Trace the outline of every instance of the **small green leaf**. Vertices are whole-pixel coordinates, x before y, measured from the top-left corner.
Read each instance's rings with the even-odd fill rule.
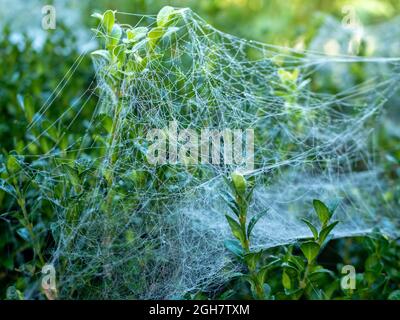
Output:
[[[225,246],[227,250],[228,250],[236,256],[242,258],[243,256],[243,251],[241,246],[239,242],[235,240],[225,240],[224,243]]]
[[[236,222],[233,218],[228,215],[225,215],[232,232],[232,233],[239,241],[243,242],[244,240],[241,228],[238,222]]]
[[[91,29],[91,30],[95,35],[97,38],[101,39],[102,42],[105,42],[107,40],[107,36],[100,30],[92,28]]]
[[[238,216],[240,215],[240,210],[237,205],[236,203],[230,194],[226,193],[221,193],[221,196],[222,198],[226,203],[235,215]]]
[[[263,284],[264,294],[264,299],[268,299],[271,295],[271,291],[272,291],[270,286],[266,283]]]
[[[67,164],[63,164],[62,166],[64,170],[64,172],[67,178],[67,181],[71,183],[74,186],[75,190],[78,190],[80,186],[80,179],[76,170]]]
[[[7,159],[7,161],[6,165],[7,169],[10,174],[13,174],[17,172],[21,169],[21,167],[18,160],[17,159],[14,155],[9,155]]]
[[[235,295],[236,292],[233,290],[228,290],[224,292],[218,297],[218,300],[229,300],[233,299],[231,297]],[[207,300],[209,299],[206,295],[206,298],[203,300]]]
[[[116,57],[120,67],[122,67],[124,64],[126,57],[126,53],[123,46],[118,46],[114,49],[113,53],[115,57]]]
[[[319,235],[319,242],[321,246],[323,243],[326,239],[335,226],[340,222],[338,221],[336,221],[334,222],[322,229]]]
[[[104,13],[103,18],[103,25],[105,29],[105,30],[109,35],[112,31],[114,26],[115,20],[115,12],[111,10],[108,10]]]
[[[1,190],[14,197],[16,197],[16,191],[14,187],[5,181],[5,180],[0,178],[0,190]]]
[[[159,39],[163,36],[165,32],[164,28],[160,27],[155,27],[150,30],[147,36],[149,42],[150,48],[154,48],[154,47],[157,43]]]
[[[299,256],[297,256],[291,255],[288,260],[288,264],[291,266],[294,266],[297,271],[301,272],[303,271],[305,267],[304,260]]]
[[[254,279],[249,275],[245,275],[244,274],[243,279],[246,281],[250,284],[252,292],[255,292],[256,290],[256,285]]]
[[[250,238],[251,233],[253,229],[261,217],[263,217],[267,212],[268,211],[263,211],[252,217],[248,225],[247,230],[247,237]]]
[[[164,33],[164,28],[160,27],[155,27],[157,28],[153,28],[149,31],[148,36],[149,39],[156,40],[160,38]]]
[[[176,33],[179,29],[178,27],[168,27],[166,33],[165,31],[164,37],[169,37]]]
[[[283,82],[296,82],[298,78],[299,74],[299,69],[296,69],[292,71],[288,71],[283,69],[284,68],[279,68],[278,70],[278,74],[280,78]]]
[[[263,268],[260,269],[257,274],[257,278],[259,282],[259,283],[263,283],[265,282],[268,269],[263,267]]]
[[[122,31],[121,27],[117,24],[115,24],[110,34],[110,36],[108,39],[108,45],[112,48],[116,46],[119,42],[122,36]]]
[[[298,273],[299,269],[298,271],[298,266],[292,262],[283,262],[281,265],[281,267],[286,269],[289,270],[294,271],[292,272]]]
[[[236,191],[239,195],[243,195],[245,193],[246,189],[246,181],[242,174],[235,172],[234,171],[231,175],[233,185]]]
[[[315,240],[318,238],[318,232],[315,226],[310,222],[306,219],[302,218],[304,219],[301,219],[309,228],[311,231],[313,235]]]
[[[126,42],[136,42],[146,37],[148,30],[148,28],[144,27],[136,27],[138,28],[128,29],[126,32],[127,37]]]
[[[133,183],[135,187],[140,188],[141,188],[145,187],[147,179],[147,172],[143,170],[136,170],[132,169],[126,173],[125,178],[129,181]]]
[[[232,192],[233,193],[235,193],[235,189],[233,185],[229,179],[225,176],[223,176],[223,179],[225,183],[229,188]],[[230,197],[232,197],[233,199],[233,197],[230,193],[226,192],[226,194],[230,195]]]
[[[260,283],[264,283],[266,279],[266,277],[268,270],[269,270],[275,266],[279,265],[280,259],[277,259],[275,260],[260,268],[260,269],[257,274],[257,277]]]
[[[93,55],[95,57],[101,57],[105,59],[105,60],[109,62],[110,60],[111,62],[111,56],[108,50],[97,50],[95,51],[94,51],[90,54]]]
[[[19,94],[17,94],[17,101],[18,101],[20,106],[24,112],[27,120],[29,121],[27,122],[32,122],[35,112],[33,105],[32,99],[28,96],[25,96],[25,97]]]
[[[319,252],[320,248],[320,247],[316,242],[312,241],[308,241],[303,243],[302,243],[300,247],[304,255],[307,259],[310,264],[317,256]]]
[[[164,6],[159,12],[157,16],[157,26],[159,27],[163,27],[167,26],[170,22],[172,17],[175,12],[175,10],[173,7],[169,6]]]
[[[323,274],[327,274],[333,278],[335,278],[335,273],[328,269],[322,268],[323,267],[319,268],[313,271],[309,274],[310,276],[314,275]]]
[[[322,201],[315,199],[313,201],[313,205],[315,210],[322,225],[326,225],[326,224],[329,220],[331,216],[331,214],[328,208]]]
[[[262,253],[260,250],[259,252],[255,252],[247,253],[244,257],[245,261],[248,266],[250,270],[255,270],[256,267],[258,262],[260,259]]]
[[[292,287],[291,279],[287,272],[285,271],[283,271],[282,276],[282,284],[285,289],[290,290]]]
[[[17,234],[23,239],[28,242],[32,240],[31,239],[28,231],[26,228],[20,228],[17,230]]]
[[[103,20],[103,15],[99,13],[94,13],[90,16],[97,19],[101,21]]]
[[[382,271],[383,265],[379,258],[376,254],[371,254],[367,259],[365,263],[365,270],[373,273],[378,274]]]
[[[249,203],[251,199],[255,189],[255,183],[254,185],[250,187],[250,189],[247,194],[245,199],[247,203]],[[268,210],[264,211],[266,213],[267,211]]]

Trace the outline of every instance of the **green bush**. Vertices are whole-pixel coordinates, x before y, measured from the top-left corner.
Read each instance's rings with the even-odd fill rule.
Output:
[[[75,141],[81,139],[81,134],[85,129],[85,123],[90,117],[96,104],[96,97],[87,93],[80,98],[84,88],[88,88],[94,77],[91,60],[86,57],[80,58],[80,54],[73,38],[69,36],[66,28],[59,24],[57,29],[49,33],[41,49],[34,49],[33,40],[26,35],[22,35],[18,42],[12,41],[10,28],[5,27],[0,36],[0,54],[2,61],[0,68],[0,138],[1,144],[0,169],[0,297],[5,297],[7,288],[13,286],[28,297],[36,290],[41,268],[50,256],[54,243],[50,227],[54,217],[54,205],[40,196],[43,183],[25,170],[28,166],[39,171],[51,164],[45,159],[38,160],[37,156],[62,151],[66,141]],[[81,106],[81,101],[89,99],[78,118],[66,135],[62,128],[76,117],[76,108]],[[80,66],[73,72],[67,73],[76,61]],[[66,83],[61,81],[66,74],[72,78]],[[54,90],[60,84],[59,88],[65,84],[61,94]],[[51,150],[56,141],[60,141],[58,148]],[[47,112],[42,111],[49,105]],[[61,120],[56,121],[65,112]],[[26,129],[32,123],[30,130]]]

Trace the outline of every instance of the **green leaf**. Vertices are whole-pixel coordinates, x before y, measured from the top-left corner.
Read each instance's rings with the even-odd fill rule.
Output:
[[[32,122],[35,112],[32,101],[29,97],[25,96],[26,97],[21,96],[23,95],[17,94],[17,100],[20,106],[24,112],[27,120],[29,121],[27,122]]]
[[[319,242],[321,246],[323,243],[326,239],[335,226],[340,222],[338,221],[336,221],[334,222],[322,229],[319,235]]]
[[[239,195],[244,195],[244,194],[246,190],[246,181],[242,174],[235,172],[234,171],[231,175],[232,180],[234,187],[236,191]]]
[[[235,272],[231,274],[230,273],[229,278],[234,279],[240,278],[245,276],[245,274],[240,272]]]
[[[319,252],[320,248],[320,247],[316,242],[312,241],[308,241],[303,243],[302,243],[300,247],[304,255],[307,259],[310,264],[317,256]]]
[[[240,242],[244,241],[244,240],[241,228],[238,222],[237,222],[231,217],[229,215],[225,215],[232,232],[232,233]]]
[[[388,295],[388,300],[400,300],[400,290],[396,290],[392,292],[391,292],[389,296]]]
[[[313,271],[309,274],[310,276],[314,275],[323,274],[327,274],[333,278],[335,278],[335,273],[328,269],[322,268],[323,267],[319,268]]]
[[[251,233],[256,224],[262,216],[263,217],[267,212],[268,211],[263,211],[252,217],[248,225],[247,230],[247,237],[250,238]]]
[[[250,187],[250,189],[247,194],[245,199],[247,203],[249,203],[252,197],[253,193],[255,189],[255,183],[254,185]],[[268,210],[264,211],[266,213],[267,211]]]
[[[115,24],[110,34],[110,36],[108,39],[108,44],[111,48],[117,46],[122,36],[122,31],[121,27],[117,24]]]
[[[114,49],[113,53],[115,57],[116,57],[120,67],[121,69],[123,65],[124,65],[126,57],[126,53],[124,49],[124,46],[118,46]]]
[[[159,39],[163,36],[165,32],[164,28],[160,27],[155,27],[150,30],[147,36],[149,41],[150,48],[153,48],[157,43]]]
[[[256,290],[256,284],[254,279],[249,275],[245,275],[244,274],[243,279],[249,283],[251,287],[251,291],[254,293]]]
[[[7,161],[6,165],[7,169],[10,174],[13,174],[17,172],[21,169],[21,167],[18,160],[17,159],[14,155],[9,155],[7,159]]]
[[[313,201],[313,205],[315,210],[322,225],[326,225],[326,224],[329,220],[331,216],[331,214],[328,208],[322,201],[315,199]]]
[[[173,7],[169,6],[164,6],[159,12],[157,16],[157,26],[159,27],[163,27],[167,26],[170,22],[172,17],[175,12],[175,10]]]
[[[257,277],[260,283],[261,283],[265,282],[266,278],[266,275],[269,269],[270,269],[273,267],[278,265],[280,261],[280,259],[277,259],[275,260],[260,268],[260,269],[257,274]]]
[[[17,234],[23,239],[28,242],[32,240],[31,239],[28,231],[26,228],[20,228],[17,230]]]
[[[110,62],[111,60],[111,56],[108,50],[98,50],[94,51],[90,54],[93,55],[95,57],[101,57],[105,59],[106,61]]]
[[[109,115],[102,113],[100,113],[100,114],[96,116],[95,122],[98,129],[99,131],[101,127],[102,128],[108,133],[110,133],[112,129],[113,121],[113,120]],[[106,52],[108,52],[107,50]]]
[[[92,28],[91,31],[94,33],[97,38],[101,39],[102,42],[106,42],[108,36],[107,36],[100,30]]]
[[[108,10],[104,13],[103,18],[103,25],[105,29],[105,30],[109,35],[112,31],[114,26],[115,20],[115,12],[111,10]]]
[[[136,42],[142,39],[146,36],[148,32],[148,28],[146,27],[136,27],[138,28],[129,29],[126,31],[127,39],[128,42]]]
[[[148,38],[154,40],[159,39],[163,35],[165,31],[164,28],[160,27],[155,27],[150,30],[148,34]]]
[[[244,257],[246,263],[249,267],[249,269],[254,270],[255,270],[256,267],[258,262],[260,259],[262,253],[260,250],[259,252],[255,252],[247,253]]]
[[[268,299],[271,295],[271,291],[272,291],[270,286],[266,283],[263,284],[264,294],[264,299]]]
[[[225,176],[223,176],[223,179],[225,183],[229,188],[232,192],[233,193],[235,193],[235,189],[233,185],[229,179]],[[232,197],[230,193],[226,193],[228,194]]]
[[[90,16],[97,19],[101,21],[102,21],[104,16],[102,14],[98,13],[94,13]]]
[[[173,34],[177,34],[175,33],[180,30],[179,29],[178,27],[168,27],[164,35],[164,37],[169,37],[173,35]]]
[[[318,238],[318,232],[315,226],[310,222],[306,219],[302,218],[304,219],[301,219],[309,228],[311,231],[313,235],[315,240]]]
[[[235,240],[225,240],[224,243],[225,246],[227,250],[228,250],[236,256],[242,258],[243,256],[243,251],[241,246],[239,242]]]
[[[76,170],[67,164],[63,164],[62,167],[64,170],[65,175],[66,173],[67,179],[74,187],[76,191],[77,190],[78,190],[80,186],[80,179]]]
[[[299,256],[297,256],[291,255],[288,260],[288,263],[291,267],[292,265],[300,272],[302,272],[304,270],[305,266],[304,260]]]
[[[14,187],[5,181],[5,180],[0,178],[0,190],[1,190],[14,197],[15,199],[16,195],[16,191]]]
[[[297,265],[292,262],[283,262],[281,265],[281,267],[292,271],[296,273],[298,273],[299,270]]]
[[[236,203],[229,194],[226,194],[222,193],[221,196],[222,198],[226,203],[235,215],[239,217],[240,213],[240,209],[238,207]]]
[[[218,300],[229,300],[233,299],[231,297],[236,294],[235,290],[231,290],[233,289],[229,290],[228,290],[222,293],[218,298]],[[208,299],[207,295],[205,300],[209,300]]]
[[[291,279],[287,272],[285,271],[283,271],[282,276],[282,284],[285,289],[290,290],[292,288],[292,284]]]
[[[296,82],[297,78],[298,80],[299,73],[299,69],[295,69],[291,72],[285,70],[281,68],[278,70],[278,74],[280,78],[283,82]]]
[[[133,185],[137,188],[141,188],[145,187],[147,179],[147,172],[143,170],[136,170],[132,169],[125,174],[125,178],[129,181],[133,183]]]
[[[378,274],[382,271],[383,267],[383,265],[379,257],[375,254],[373,254],[369,256],[365,262],[365,267],[366,271]]]

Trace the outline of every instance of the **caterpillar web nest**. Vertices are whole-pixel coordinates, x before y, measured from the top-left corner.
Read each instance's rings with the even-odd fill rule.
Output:
[[[256,187],[250,210],[251,215],[263,210],[269,211],[255,227],[252,240],[255,247],[266,248],[289,243],[312,235],[299,218],[306,217],[312,220],[310,204],[313,198],[340,202],[335,214],[340,223],[333,232],[336,237],[364,234],[377,225],[390,234],[395,232],[395,210],[387,206],[380,195],[386,187],[381,168],[373,152],[374,127],[386,102],[399,86],[399,58],[392,57],[332,55],[316,50],[302,51],[241,39],[217,30],[189,9],[171,9],[157,16],[142,16],[116,12],[114,16],[129,15],[136,24],[132,26],[118,25],[110,37],[100,26],[97,32],[106,44],[94,57],[97,88],[90,93],[99,95],[99,103],[82,139],[71,142],[66,152],[72,160],[68,163],[55,152],[42,157],[52,157],[53,168],[35,173],[48,183],[43,195],[51,200],[58,215],[52,229],[57,241],[52,260],[59,270],[59,293],[61,298],[159,299],[182,298],[185,294],[205,290],[215,290],[236,271],[230,264],[231,259],[222,242],[231,236],[224,214],[230,211],[219,196],[226,187],[222,177],[234,170],[242,170],[243,166],[235,164],[150,164],[145,157],[150,144],[145,138],[149,130],[168,128],[173,121],[178,129],[254,130],[254,166],[244,173],[255,181]],[[350,73],[344,72],[355,65],[361,70],[375,70],[364,83],[350,78]],[[324,73],[327,68],[338,72]]]

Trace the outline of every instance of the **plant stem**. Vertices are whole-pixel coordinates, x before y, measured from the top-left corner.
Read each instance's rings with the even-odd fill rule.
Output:
[[[45,263],[43,256],[42,256],[39,243],[38,243],[34,232],[32,223],[29,220],[29,216],[26,208],[26,204],[25,199],[22,195],[19,188],[15,185],[16,192],[18,197],[17,202],[20,207],[22,211],[25,222],[23,225],[28,231],[33,243],[33,247],[34,253],[39,259],[41,264],[44,265]]]

